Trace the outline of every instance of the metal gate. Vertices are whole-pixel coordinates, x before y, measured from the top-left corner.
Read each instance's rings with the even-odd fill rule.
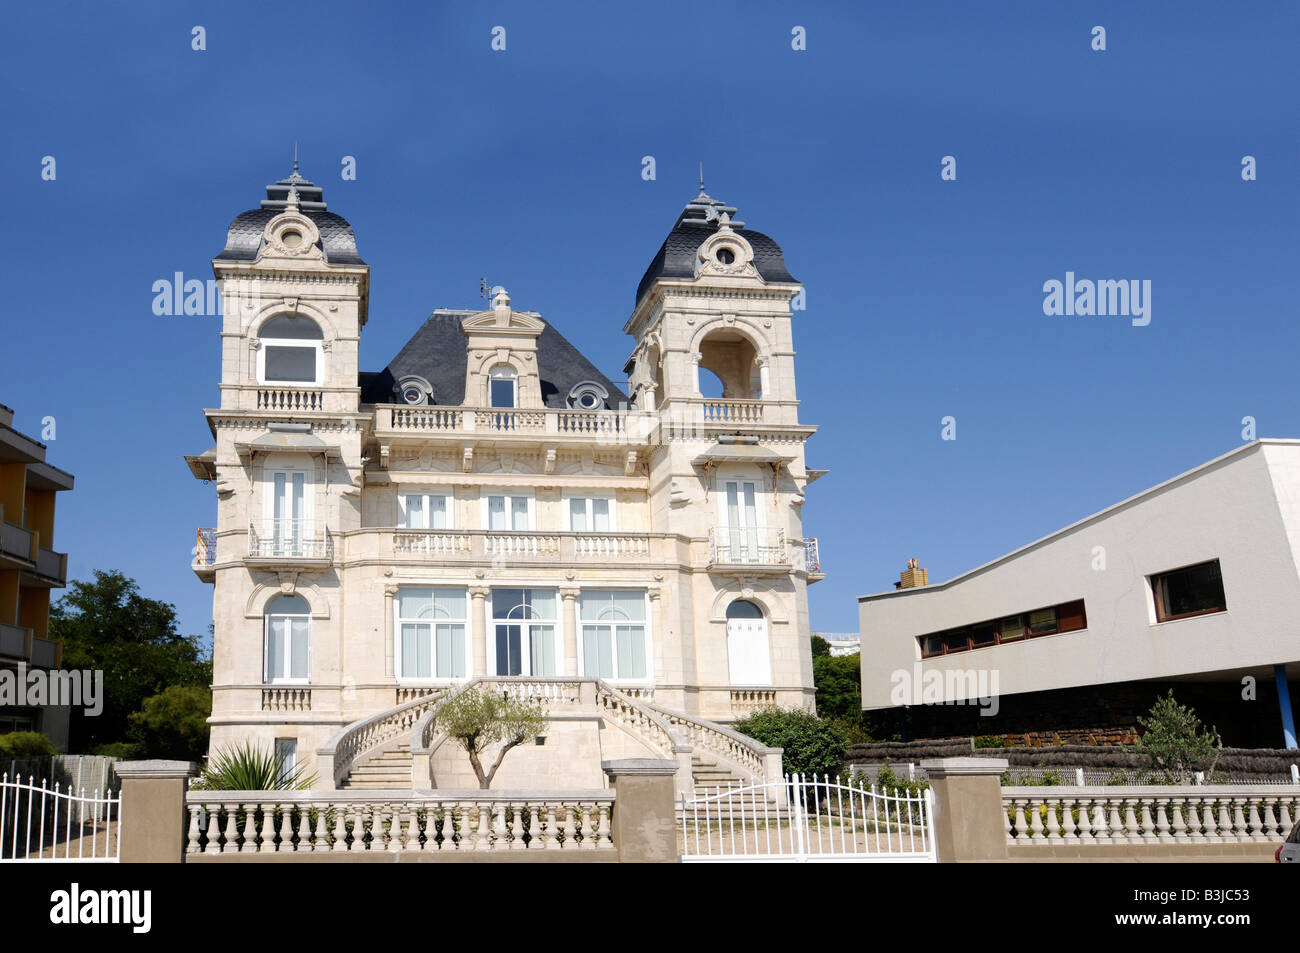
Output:
[[[698,791],[693,799],[681,794],[678,806],[678,846],[682,862],[936,862],[931,791],[882,790],[827,777],[807,777],[796,774],[782,780]]]
[[[101,797],[99,791],[74,793],[71,783],[64,788],[57,782],[51,790],[47,781],[30,776],[25,783],[20,776],[11,780],[7,774],[0,776],[0,863],[53,861],[64,862],[115,862],[119,861],[121,794],[106,790]]]

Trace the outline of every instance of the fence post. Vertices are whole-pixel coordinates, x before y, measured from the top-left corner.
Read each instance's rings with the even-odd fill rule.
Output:
[[[188,820],[185,801],[186,779],[196,773],[196,765],[186,761],[148,760],[119,762],[116,771],[121,782],[118,831],[121,862],[182,862]]]
[[[928,773],[934,797],[934,825],[937,859],[941,862],[984,861],[1007,858],[1005,821],[1002,804],[1000,776],[1010,765],[1005,758],[955,757],[922,761],[920,766]]]
[[[674,862],[678,860],[675,808],[675,776],[678,770],[677,761],[663,759],[635,758],[602,761],[602,768],[610,780],[615,793],[611,832],[620,862]]]

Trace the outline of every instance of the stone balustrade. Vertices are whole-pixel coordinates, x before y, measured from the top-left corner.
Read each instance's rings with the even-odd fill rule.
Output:
[[[307,712],[311,710],[311,689],[307,687],[276,687],[274,688],[263,688],[261,692],[261,710],[275,712]]]
[[[776,780],[782,777],[782,749],[767,747],[750,738],[723,726],[697,720],[687,715],[650,705],[685,741],[694,750],[707,751],[721,757],[750,775],[755,782]]]
[[[395,739],[408,735],[425,714],[433,709],[437,701],[447,693],[442,689],[422,694],[395,707],[349,724],[332,736],[326,744],[317,750],[318,783],[327,790],[335,788],[348,774],[360,755],[385,746]]]
[[[1300,789],[1286,785],[1211,785],[1207,786],[1057,787],[1002,788],[1002,803],[1008,845],[1044,846],[1088,843],[1119,845],[1154,844],[1214,844],[1281,841],[1300,814]]]
[[[610,821],[616,793],[610,790],[564,792],[416,791],[377,791],[343,795],[331,792],[222,792],[197,790],[186,793],[188,823],[183,851],[189,862],[223,854],[330,853],[411,853],[451,851],[593,850],[614,848]]]

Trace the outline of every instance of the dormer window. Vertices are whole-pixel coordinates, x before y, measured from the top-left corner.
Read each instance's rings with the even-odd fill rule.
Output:
[[[490,406],[494,408],[513,408],[517,406],[518,381],[516,371],[510,366],[498,366],[491,370],[489,376],[489,392]]]
[[[568,404],[571,408],[588,411],[595,411],[604,407],[609,395],[607,389],[594,381],[585,381],[577,384],[570,390],[567,399]]]
[[[408,375],[401,378],[395,386],[394,391],[398,398],[398,402],[410,405],[423,405],[432,403],[432,387],[424,378],[414,375]]]
[[[279,315],[263,325],[259,332],[261,346],[258,351],[258,379],[260,383],[286,383],[320,385],[323,381],[323,335],[318,325],[308,317],[293,315]]]

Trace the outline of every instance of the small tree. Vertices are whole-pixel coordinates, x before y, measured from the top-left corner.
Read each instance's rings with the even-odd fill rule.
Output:
[[[453,696],[438,708],[436,718],[438,727],[461,746],[467,753],[481,789],[488,790],[495,775],[508,752],[525,741],[543,733],[549,723],[539,701],[510,698],[503,692],[472,688]],[[484,770],[481,756],[493,745],[499,743],[501,747],[490,770]]]
[[[1154,768],[1176,783],[1187,783],[1196,767],[1203,765],[1207,771],[1211,771],[1223,744],[1217,731],[1213,726],[1203,730],[1201,721],[1192,709],[1178,704],[1171,689],[1166,697],[1157,700],[1146,717],[1138,717],[1137,722],[1142,730],[1139,745],[1146,753]]]

